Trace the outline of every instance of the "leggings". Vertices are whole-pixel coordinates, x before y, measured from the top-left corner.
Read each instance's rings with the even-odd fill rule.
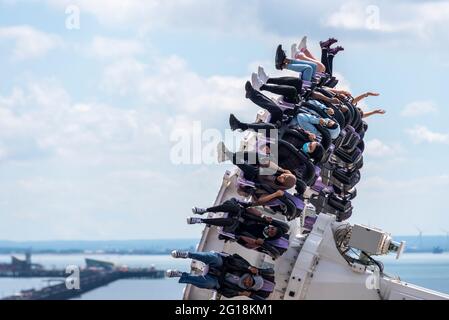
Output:
[[[321,62],[323,63],[328,74],[330,74],[332,77],[333,69],[333,61],[334,55],[330,55],[328,51],[328,48],[322,48]]]
[[[270,78],[267,80],[267,84],[283,85],[295,87],[298,93],[302,91],[302,80],[296,77],[280,77],[276,78]]]
[[[229,218],[202,218],[201,221],[206,224],[215,226],[230,227],[238,223],[239,222],[235,219],[231,217],[227,217]]]
[[[284,101],[295,104],[300,102],[299,101],[298,92],[296,88],[292,86],[284,85],[277,85],[263,84],[265,85],[261,86],[261,90],[263,90],[271,92],[276,94],[281,95],[284,97]]]
[[[221,212],[227,212],[233,214],[239,214],[241,207],[240,202],[234,198],[227,200],[220,205],[208,208],[207,207],[207,212],[214,212],[212,213]]]
[[[275,123],[279,121],[282,121],[283,111],[270,99],[258,91],[253,89],[251,89],[248,93],[248,97],[252,102],[268,111],[271,115],[271,119],[270,121],[271,123]]]
[[[316,64],[312,62],[301,60],[291,60],[291,62],[285,67],[289,70],[302,73],[302,79],[308,81],[312,81],[312,78],[316,72],[317,68]]]
[[[271,130],[278,130],[276,126],[271,123],[267,123],[262,122],[258,123],[241,123],[243,131],[244,130],[253,130],[259,133],[263,133],[264,134],[266,138],[270,139],[271,137]],[[274,138],[273,136],[273,139],[277,139],[277,135],[276,133]],[[271,144],[267,142],[267,145]]]

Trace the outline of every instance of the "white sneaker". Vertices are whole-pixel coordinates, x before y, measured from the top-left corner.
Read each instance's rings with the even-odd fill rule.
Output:
[[[196,207],[192,207],[192,213],[196,214],[201,215],[207,212],[207,210],[203,208]]]
[[[297,48],[297,43],[296,45],[295,43],[291,45],[291,58],[294,59],[295,59],[295,57],[298,51]]]
[[[188,257],[188,253],[187,251],[177,250],[173,250],[171,253],[172,257],[175,258],[180,258],[187,259]]]
[[[219,163],[225,162],[225,161],[229,160],[228,156],[226,155],[230,152],[229,151],[226,147],[224,143],[225,142],[219,142],[217,146],[217,159]]]
[[[302,52],[303,50],[307,49],[307,36],[304,36],[298,46],[297,50],[298,52]]]
[[[259,79],[258,75],[256,73],[252,73],[251,79],[251,83],[254,89],[259,91],[260,89],[264,84],[261,79]]]
[[[261,81],[265,84],[266,84],[269,78],[269,77],[265,72],[264,68],[260,66],[258,68],[258,76]]]
[[[187,224],[200,224],[202,223],[202,219],[201,218],[193,217],[187,217]]]
[[[170,269],[166,271],[166,276],[170,278],[174,278],[183,276],[182,275],[182,272],[181,272],[177,270]]]

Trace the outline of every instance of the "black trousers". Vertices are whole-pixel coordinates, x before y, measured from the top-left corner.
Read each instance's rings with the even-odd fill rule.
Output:
[[[270,136],[269,131],[272,130],[277,130],[277,128],[274,124],[270,123],[264,123],[260,122],[262,123],[254,123],[246,124],[247,128],[256,131],[262,130],[266,130],[266,136],[268,137]]]
[[[270,78],[267,80],[267,84],[283,85],[295,87],[295,88],[299,94],[302,90],[302,81],[300,78],[296,77],[279,77],[277,78]]]
[[[210,218],[202,219],[201,220],[202,222],[209,225],[225,227],[230,227],[237,223],[236,219],[232,218],[233,217],[230,217],[226,218],[214,218],[208,219]]]
[[[235,226],[238,222],[237,217],[239,217],[244,209],[244,204],[240,202],[236,199],[232,198],[233,199],[227,200],[220,205],[207,208],[207,212],[224,212],[228,213],[228,217],[226,218],[201,219],[203,223],[210,225],[226,227]]]
[[[322,48],[321,62],[322,62],[326,69],[326,72],[332,76],[333,70],[333,63],[334,55],[330,55],[328,51],[328,48]]]
[[[207,208],[207,212],[215,212],[213,213],[220,212],[225,212],[233,214],[239,214],[242,209],[241,203],[237,200],[233,198],[229,200],[228,200],[217,206],[212,206],[214,207]]]
[[[254,89],[253,89],[248,92],[247,93],[250,100],[257,105],[266,110],[271,114],[271,118],[270,122],[275,123],[282,120],[283,113],[281,109],[270,99],[258,91]]]
[[[271,92],[283,96],[285,101],[289,103],[295,103],[293,104],[299,103],[298,91],[295,87],[287,85],[278,85],[266,84],[262,86],[261,85],[261,90],[263,90]]]
[[[250,181],[256,181],[258,177],[259,173],[259,169],[257,166],[253,165],[251,165],[245,162],[246,163],[237,163],[236,166],[243,172],[244,178]]]

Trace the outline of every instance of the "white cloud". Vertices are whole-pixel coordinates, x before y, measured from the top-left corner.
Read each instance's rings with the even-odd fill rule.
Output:
[[[395,146],[386,144],[384,143],[378,139],[373,139],[366,142],[365,155],[369,157],[390,157],[398,154],[401,150],[400,146],[396,145]]]
[[[392,36],[395,34],[400,36],[394,37],[396,43],[418,38],[422,41],[430,41],[436,39],[438,34],[447,33],[444,27],[449,21],[449,3],[446,1],[429,1],[423,2],[397,1],[393,2],[380,0],[375,3],[368,1],[360,1],[340,2],[340,7],[324,17],[321,21],[324,26],[340,29],[353,31],[358,30],[386,35]],[[334,5],[339,5],[336,1]],[[365,34],[369,37],[369,32]]]
[[[111,93],[128,94],[138,98],[150,105],[159,105],[164,104],[167,112],[173,114],[186,113],[194,120],[205,120],[214,115],[215,120],[222,114],[226,119],[228,113],[236,111],[249,111],[254,113],[256,109],[246,108],[247,102],[244,96],[244,85],[246,78],[223,76],[217,76],[203,77],[190,70],[184,60],[177,56],[171,56],[162,58],[156,58],[148,64],[144,64],[135,59],[128,59],[106,66],[102,82],[103,88]]]
[[[127,57],[143,53],[144,49],[142,44],[136,40],[132,40],[111,38],[97,36],[94,37],[90,46],[88,49],[88,53],[96,57],[101,58],[114,58]]]
[[[65,8],[68,4],[78,6],[82,15],[86,12],[92,15],[101,23],[110,27],[119,28],[126,24],[136,26],[142,31],[149,30],[160,27],[185,28],[209,28],[209,30],[234,31],[241,31],[244,25],[248,30],[253,28],[259,21],[255,21],[250,25],[247,24],[247,16],[252,13],[257,6],[257,3],[245,3],[233,1],[217,0],[213,2],[206,0],[181,0],[174,2],[155,0],[99,0],[95,1],[85,0],[47,0],[50,5],[60,8]]]
[[[47,0],[51,5],[60,8],[65,8],[69,5],[74,5],[79,7],[81,16],[86,12],[95,16],[100,22],[111,26],[115,24],[119,26],[123,24],[142,19],[149,10],[155,7],[159,1],[157,0],[98,0],[94,1],[84,0]]]
[[[352,29],[366,29],[366,14],[363,5],[358,2],[350,2],[342,5],[339,10],[333,13],[329,16],[323,19],[323,25],[335,28]]]
[[[103,76],[101,82],[101,87],[108,92],[113,93],[117,93],[122,96],[127,94],[135,88],[136,84],[140,82],[143,78],[145,73],[146,65],[133,58],[124,58],[126,59],[121,59],[105,67],[103,72]]]
[[[0,161],[6,158],[7,158],[8,154],[8,151],[4,147],[0,145]]]
[[[14,45],[12,51],[12,55],[13,59],[20,60],[39,57],[44,55],[49,51],[61,45],[63,41],[57,36],[43,32],[29,26],[12,26],[10,27],[0,27],[0,42],[7,40],[13,41]]]
[[[426,191],[430,191],[437,186],[442,187],[449,185],[449,174],[441,174],[437,175],[422,177],[417,177],[404,180],[390,179],[384,177],[376,176],[367,178],[361,181],[360,186],[361,190],[380,192],[388,194],[391,193],[399,193],[399,192],[407,194],[412,190],[419,193]]]
[[[18,87],[14,87],[10,96],[5,97],[1,96],[0,97],[0,107],[10,107],[19,105],[23,104],[25,99],[23,91],[19,88]]]
[[[87,162],[92,161],[96,163],[109,162],[116,158],[122,158],[128,156],[128,151],[132,150],[134,155],[138,150],[145,150],[150,146],[150,142],[159,141],[154,137],[160,137],[160,124],[152,120],[151,112],[138,112],[136,108],[123,109],[99,103],[73,103],[67,92],[55,81],[42,81],[30,83],[23,91],[26,108],[22,106],[20,113],[15,112],[16,105],[8,106],[0,106],[0,128],[4,138],[8,143],[6,147],[11,150],[9,156],[14,158],[14,151],[21,153],[17,148],[22,147],[17,139],[29,141],[23,148],[30,148],[30,142],[34,149],[48,152],[49,157],[55,157],[70,162]]]
[[[431,101],[417,101],[409,104],[405,106],[401,113],[402,116],[410,117],[423,115],[428,114],[435,113],[437,112],[437,108],[433,102]]]
[[[445,133],[441,133],[430,131],[427,127],[418,125],[413,128],[406,131],[415,143],[427,142],[430,143],[438,143],[449,144],[449,134]]]

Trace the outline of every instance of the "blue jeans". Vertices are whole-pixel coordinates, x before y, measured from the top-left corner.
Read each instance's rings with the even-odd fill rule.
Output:
[[[299,60],[293,60],[285,67],[289,70],[302,73],[302,79],[307,81],[311,81],[313,76],[316,72],[318,66],[314,63],[309,61]]]
[[[310,115],[305,113],[300,113],[295,117],[294,117],[290,123],[290,125],[294,126],[298,126],[303,129],[309,131],[314,134],[320,137],[321,137],[321,134],[315,126],[314,124],[318,124],[319,122],[319,118]]]
[[[184,272],[180,278],[178,283],[184,283],[191,284],[197,287],[207,289],[218,289],[219,287],[218,281],[216,277],[212,275],[208,274],[199,276],[197,275],[192,275]],[[223,262],[221,257],[218,253],[212,252],[195,252],[193,253],[189,253],[189,258],[202,262],[209,266],[218,268],[222,266]]]
[[[199,275],[191,275],[187,273],[184,272],[180,278],[178,283],[183,283],[190,284],[196,287],[206,289],[218,289],[219,287],[218,281],[216,277],[208,274],[204,275],[205,276]]]

